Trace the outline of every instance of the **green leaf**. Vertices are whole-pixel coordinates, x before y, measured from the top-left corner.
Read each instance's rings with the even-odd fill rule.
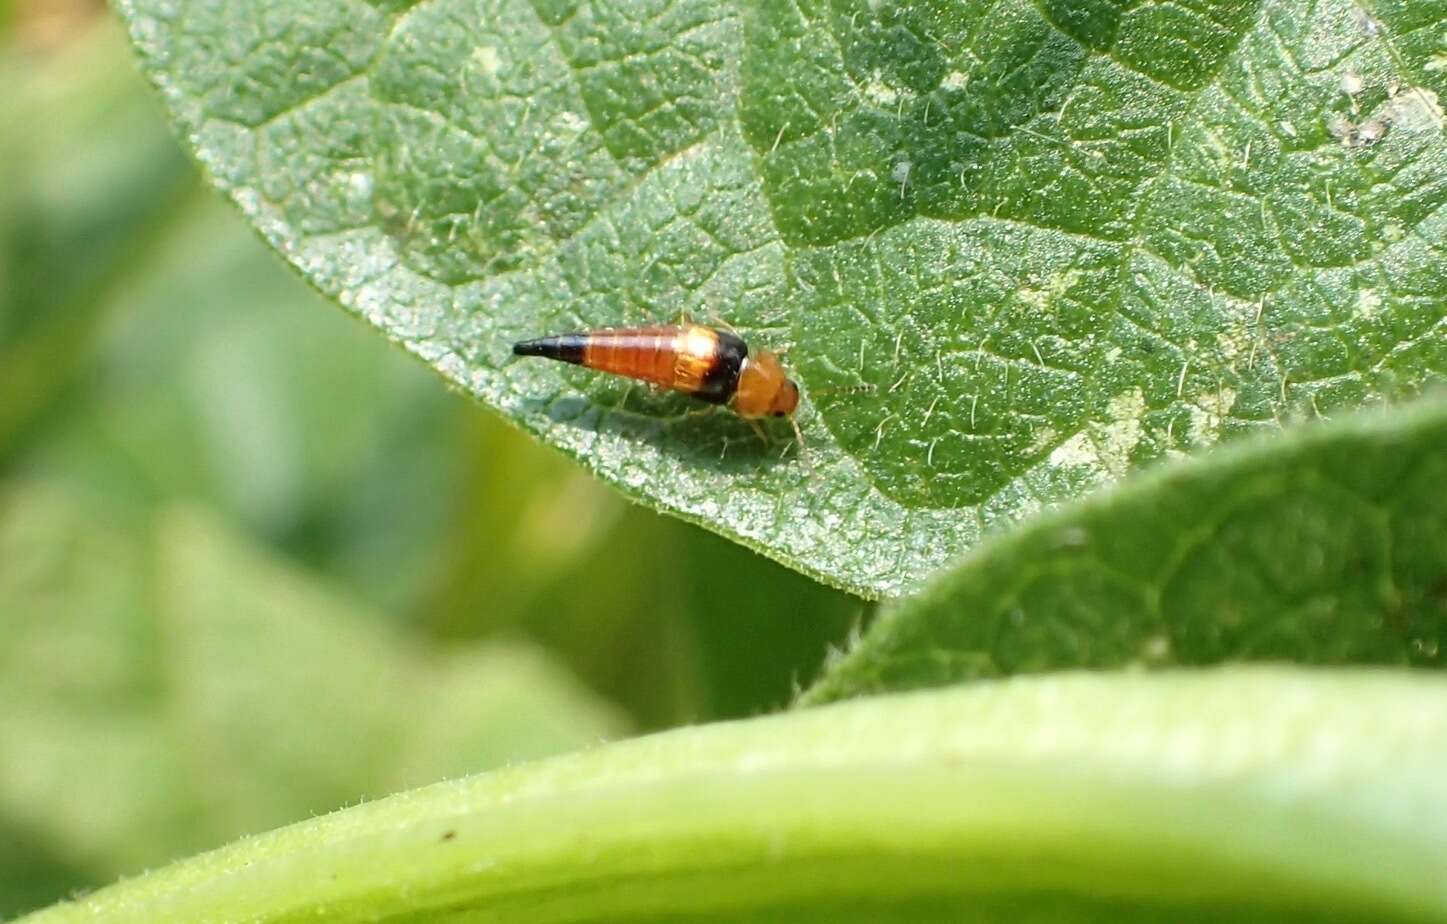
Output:
[[[866,595],[899,592],[974,543],[984,530],[1117,477],[1134,466],[1294,418],[1413,393],[1447,369],[1447,262],[1442,3],[1417,0],[1206,0],[1186,6],[1017,0],[915,4],[678,2],[255,0],[218,4],[117,0],[147,68],[201,162],[278,250],[320,288],[471,392],[639,499],[719,531],[824,580]],[[651,396],[586,371],[511,359],[512,340],[561,329],[675,319],[722,316],[760,345],[785,347],[811,398],[801,416],[815,475],[796,454],[762,447],[739,420],[687,416],[684,398]]]
[[[1447,401],[1436,400],[1386,415],[1378,413],[1304,428],[1289,436],[1258,440],[1141,477],[984,544],[917,596],[888,607],[801,699],[809,704],[873,692],[939,685],[1010,674],[1088,667],[1195,665],[1244,660],[1283,660],[1323,664],[1379,664],[1443,667],[1447,648],[1447,458]]]
[[[1380,673],[1313,674],[1285,669],[1199,674],[1073,675],[869,700],[757,720],[682,730],[421,790],[254,838],[25,919],[28,924],[69,922],[314,921],[736,921],[1447,920],[1447,889],[1440,874],[1447,829],[1447,680]]]
[[[192,508],[174,507],[156,517],[39,485],[8,488],[0,497],[0,703],[0,839],[16,838],[32,854],[71,872],[71,886],[111,880],[202,848],[375,796],[516,760],[572,750],[624,730],[619,716],[535,650],[522,645],[419,646],[396,635],[382,620],[321,582],[272,558]],[[0,896],[25,894],[25,866],[0,864]]]

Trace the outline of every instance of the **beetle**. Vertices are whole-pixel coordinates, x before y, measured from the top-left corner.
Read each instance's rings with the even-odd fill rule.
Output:
[[[776,354],[762,349],[751,355],[746,342],[734,332],[694,324],[600,329],[543,337],[514,343],[513,354],[520,356],[538,356],[643,381],[665,389],[678,391],[711,404],[727,406],[744,418],[792,416],[799,402],[799,388],[786,374]]]
[[[786,373],[777,355],[764,349],[751,353],[744,339],[732,331],[695,324],[611,328],[562,334],[515,342],[513,355],[543,357],[647,382],[661,388],[681,392],[710,404],[729,407],[756,427],[759,417],[788,417],[798,433],[793,417],[800,401],[799,387]]]

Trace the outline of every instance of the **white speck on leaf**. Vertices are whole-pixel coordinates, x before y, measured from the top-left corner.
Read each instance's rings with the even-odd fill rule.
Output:
[[[495,77],[501,68],[501,59],[496,47],[490,45],[478,46],[472,57],[487,77]]]
[[[1024,303],[1042,311],[1048,308],[1049,300],[1048,293],[1041,289],[1026,285],[1017,290],[1017,298]]]
[[[1371,318],[1376,315],[1382,303],[1382,297],[1375,289],[1364,289],[1358,295],[1355,312],[1358,317]]]
[[[1041,452],[1055,441],[1057,437],[1056,431],[1049,427],[1042,427],[1034,432],[1026,454],[1033,455]]]
[[[351,196],[355,199],[362,202],[369,201],[372,197],[374,189],[374,180],[371,173],[358,171],[348,175],[348,189]]]
[[[1403,131],[1416,132],[1440,130],[1443,124],[1443,111],[1436,93],[1431,90],[1420,87],[1408,87],[1394,94],[1387,108],[1387,114],[1392,124]]]
[[[1243,324],[1236,324],[1217,334],[1216,339],[1217,347],[1221,355],[1227,362],[1232,364],[1243,355],[1249,352],[1254,339],[1251,330]]]
[[[940,82],[940,88],[948,90],[962,90],[967,87],[969,80],[969,76],[961,71],[952,71]]]
[[[1142,419],[1147,408],[1142,388],[1134,387],[1112,398],[1108,405],[1109,422],[1096,428],[1098,460],[1108,472],[1116,476],[1124,475],[1129,468],[1130,454],[1139,443],[1143,432]]]
[[[1328,121],[1327,128],[1329,134],[1345,145],[1351,145],[1356,139],[1356,126],[1344,116],[1337,114]]]
[[[589,127],[589,123],[585,118],[570,110],[564,110],[557,115],[555,122],[565,131],[574,135],[579,134]]]
[[[1367,146],[1375,143],[1385,136],[1387,129],[1387,123],[1380,119],[1372,119],[1362,125],[1357,132],[1357,140],[1360,145]]]
[[[901,91],[887,84],[876,72],[870,80],[861,87],[862,92],[869,101],[877,106],[886,107],[894,106],[899,100],[901,96]]]
[[[1367,35],[1374,37],[1380,34],[1382,30],[1381,24],[1372,16],[1360,7],[1354,7],[1353,12],[1353,18],[1358,28]]]
[[[1208,391],[1195,396],[1193,403],[1188,407],[1190,441],[1193,446],[1207,446],[1213,444],[1219,440],[1222,424],[1232,409],[1237,395],[1235,390],[1229,387],[1222,387],[1217,390]]]
[[[1101,467],[1100,455],[1086,433],[1082,431],[1054,449],[1049,456],[1049,463],[1053,466],[1075,466],[1096,469]]]
[[[908,182],[912,165],[908,159],[901,159],[894,164],[890,175],[892,180],[900,184],[902,193]]]

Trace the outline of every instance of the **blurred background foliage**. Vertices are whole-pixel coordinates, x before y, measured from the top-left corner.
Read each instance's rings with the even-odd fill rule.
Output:
[[[862,605],[691,526],[628,505],[579,470],[447,390],[433,374],[308,290],[200,180],[177,146],[105,9],[90,0],[0,0],[0,370],[0,918],[237,837],[396,790],[645,730],[775,709],[859,619]]]

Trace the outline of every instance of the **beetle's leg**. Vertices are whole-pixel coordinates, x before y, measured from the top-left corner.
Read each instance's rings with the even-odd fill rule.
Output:
[[[716,328],[720,328],[726,331],[742,338],[738,330],[726,321],[721,318],[715,313],[710,313],[710,323]]]
[[[798,447],[800,458],[805,464],[812,479],[818,476],[814,467],[807,449],[806,443],[796,417],[790,414],[789,420],[795,435],[796,443]]]
[[[628,410],[628,403],[632,396],[632,392],[634,388],[634,382],[630,380],[626,380],[624,386],[623,391],[616,403],[612,405],[611,410],[615,412],[621,412],[626,413]]]
[[[679,419],[684,420],[688,420],[710,416],[716,413],[719,409],[720,405],[706,404],[704,406],[688,410],[683,413]]]
[[[767,449],[771,444],[766,433],[758,421],[750,416],[744,418]]]

